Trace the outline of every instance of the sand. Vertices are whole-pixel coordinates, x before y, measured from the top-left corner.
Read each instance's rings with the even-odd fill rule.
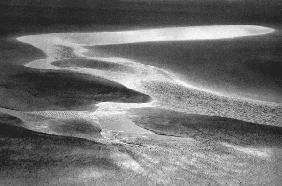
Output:
[[[110,44],[108,36],[112,36],[112,44],[147,41],[151,39],[158,42],[166,38],[153,38],[156,31],[171,35],[177,28],[148,29],[137,31],[91,33],[51,34],[29,35],[17,39],[43,51],[43,55],[25,64],[24,71],[13,73],[14,81],[21,84],[23,93],[28,85],[34,89],[28,89],[31,95],[38,91],[40,96],[45,94],[52,104],[41,104],[40,108],[34,107],[31,111],[24,107],[16,107],[17,110],[1,109],[4,115],[0,115],[0,133],[2,164],[0,184],[7,185],[71,185],[112,185],[118,183],[122,185],[184,185],[188,183],[192,185],[257,184],[277,184],[281,179],[281,156],[280,143],[281,133],[278,127],[265,125],[279,125],[281,118],[281,107],[276,103],[230,97],[192,85],[180,79],[177,74],[161,68],[144,64],[135,59],[102,55],[87,57],[87,46],[95,45],[99,36],[106,36],[97,44]],[[240,26],[221,26],[214,29],[214,33],[207,37],[220,39],[216,32],[226,30],[224,39],[235,39],[232,37],[252,37],[256,34],[264,34],[273,29],[256,26],[243,26],[239,33]],[[206,26],[201,32],[200,27],[185,27],[184,31],[198,30],[201,35],[185,36],[187,42],[191,39],[205,39]],[[72,109],[74,105],[65,98],[76,99],[85,98],[78,109]],[[143,35],[148,33],[148,37],[128,40],[130,34],[134,35],[137,33]],[[62,104],[58,107],[58,97],[70,105]],[[229,32],[234,28],[239,34],[234,36]],[[97,95],[102,96],[93,103],[89,102]],[[11,81],[10,74],[5,74],[5,78]],[[124,42],[117,38],[124,34]],[[169,42],[174,39],[168,37]],[[48,95],[57,95],[49,98]]]

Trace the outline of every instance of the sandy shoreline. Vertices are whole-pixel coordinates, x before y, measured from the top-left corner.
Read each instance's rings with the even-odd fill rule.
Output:
[[[82,3],[76,0],[1,0],[0,7],[0,39],[0,125],[0,186],[25,186],[40,185],[57,186],[132,185],[136,186],[169,185],[279,185],[282,181],[282,73],[282,49],[281,0],[238,0],[124,0],[86,0]]]
[[[96,106],[100,107],[94,112],[98,117],[106,114],[125,114],[128,109],[134,108],[151,107],[173,109],[183,112],[208,115],[217,115],[223,117],[229,117],[250,122],[273,125],[279,125],[281,119],[279,114],[275,120],[265,120],[265,118],[273,117],[273,113],[271,113],[271,109],[279,110],[279,106],[273,103],[254,100],[235,99],[230,97],[225,97],[216,92],[213,92],[189,85],[189,83],[184,82],[179,79],[172,73],[165,70],[148,65],[144,65],[133,59],[122,58],[118,57],[88,57],[86,46],[93,46],[152,41],[150,42],[163,41],[179,41],[219,39],[232,39],[238,37],[244,37],[268,34],[274,32],[274,29],[266,27],[249,25],[223,25],[219,26],[174,27],[154,29],[146,29],[130,31],[105,32],[89,33],[54,33],[50,34],[34,35],[18,37],[17,40],[30,44],[44,51],[48,57],[45,59],[36,60],[26,64],[27,67],[41,69],[51,69],[56,70],[65,69],[75,72],[90,74],[120,83],[126,87],[150,96],[153,102],[140,104],[112,103],[100,103]],[[110,63],[127,67],[133,70],[132,72],[125,72],[118,69],[101,69],[77,66],[68,66],[58,67],[52,63],[61,60],[69,60],[73,58],[75,61],[78,57],[91,63],[96,61],[100,63]],[[175,93],[169,92],[170,86],[177,86],[176,90],[187,89],[187,93],[191,95],[190,91],[194,92],[192,94],[199,94],[205,100],[219,100],[214,102],[201,104],[200,102],[190,105],[186,105],[185,101],[181,103],[174,99],[170,100],[171,98],[178,94],[182,94],[181,92]],[[60,46],[68,47],[75,57],[66,57],[61,53]],[[168,92],[162,95],[154,91],[159,89],[159,83],[164,83]],[[236,115],[231,111],[224,111],[221,109],[230,107],[237,108],[239,113]],[[263,109],[269,110],[264,116],[260,116],[261,105],[263,105]],[[239,108],[243,102],[246,106],[242,112]],[[217,109],[210,113],[209,107],[216,107]],[[254,117],[254,113],[260,113],[258,116]],[[170,99],[168,104],[164,99]],[[251,108],[256,111],[248,111]],[[191,110],[192,106],[194,111]]]
[[[277,125],[281,120],[279,107],[267,104],[252,102],[224,97],[186,86],[179,82],[176,75],[168,71],[148,65],[141,64],[136,60],[122,58],[92,57],[85,55],[87,49],[83,46],[61,38],[60,34],[26,36],[28,43],[43,51],[48,57],[41,57],[27,64],[28,74],[33,73],[53,89],[60,84],[59,80],[72,81],[72,86],[81,81],[74,81],[70,79],[61,77],[70,76],[69,71],[79,80],[83,79],[87,82],[96,82],[96,77],[111,83],[104,84],[120,87],[126,92],[130,89],[140,95],[148,95],[152,98],[152,102],[121,102],[103,101],[85,110],[70,110],[66,106],[64,110],[48,109],[31,112],[26,111],[20,112],[7,109],[0,109],[5,114],[0,116],[1,129],[1,152],[4,152],[0,184],[7,185],[32,185],[36,184],[63,185],[75,184],[80,185],[112,185],[118,183],[125,185],[131,184],[138,185],[182,185],[188,183],[193,185],[206,184],[218,185],[246,183],[250,184],[265,183],[279,183],[281,166],[280,146],[281,132],[274,133],[270,127],[224,118],[231,115],[242,120],[253,120],[257,123],[273,125]],[[160,127],[163,131],[153,131],[162,135],[153,134],[143,128]],[[29,81],[23,81],[25,86],[36,82],[37,78],[30,77]],[[21,120],[22,129],[9,124]],[[50,72],[54,75],[56,81],[50,81]],[[205,122],[222,122],[211,126]],[[257,139],[257,134],[262,135],[266,139]],[[67,86],[62,86],[60,92],[64,91]],[[193,121],[200,126],[194,128]],[[74,86],[71,90],[75,91],[79,87]],[[179,131],[180,126],[184,127],[183,131]],[[113,89],[112,94],[120,89]],[[239,123],[232,131],[232,126]],[[60,65],[54,66],[58,60]],[[211,117],[217,114],[221,117]],[[240,129],[240,123],[245,127]],[[79,61],[85,63],[78,65]],[[87,75],[80,76],[82,72]],[[227,136],[224,131],[229,131]],[[197,115],[201,113],[206,116]],[[4,155],[9,152],[9,156]]]

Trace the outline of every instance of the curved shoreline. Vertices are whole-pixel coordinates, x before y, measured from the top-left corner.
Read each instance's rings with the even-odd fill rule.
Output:
[[[176,96],[170,92],[162,97],[157,93],[153,92],[158,88],[154,82],[155,81],[178,87],[182,87],[190,91],[194,91],[199,92],[204,95],[206,99],[219,99],[218,104],[218,114],[209,112],[208,108],[203,108],[203,106],[195,106],[194,112],[200,112],[197,114],[218,115],[224,117],[228,117],[264,124],[264,116],[260,117],[254,119],[252,111],[245,116],[242,112],[237,116],[233,116],[231,111],[221,114],[221,97],[230,102],[227,106],[236,107],[241,104],[251,105],[249,107],[258,109],[262,105],[270,109],[279,106],[274,103],[254,100],[246,100],[239,98],[233,98],[222,95],[216,92],[212,92],[194,87],[178,79],[174,74],[159,68],[139,63],[137,61],[125,58],[107,57],[89,57],[85,55],[88,50],[83,47],[101,45],[139,42],[174,41],[205,40],[222,39],[231,39],[239,37],[256,36],[262,35],[274,32],[274,29],[260,26],[244,25],[222,25],[220,26],[206,26],[184,27],[136,30],[132,31],[81,33],[58,33],[34,35],[18,37],[17,40],[26,43],[30,44],[46,53],[47,58],[33,61],[24,65],[31,68],[60,70],[61,68],[52,64],[52,63],[59,60],[73,59],[73,57],[66,57],[59,52],[56,48],[62,46],[71,48],[75,56],[79,58],[84,58],[88,60],[97,60],[102,63],[103,61],[127,66],[135,70],[134,74],[130,72],[127,73],[116,71],[76,67],[71,67],[63,68],[71,71],[89,74],[117,82],[131,89],[148,95],[152,98],[152,102],[139,104],[131,103],[120,103],[106,102],[97,104],[98,108],[90,114],[103,120],[106,115],[115,115],[117,114],[126,118],[126,113],[128,109],[149,107],[166,108],[172,108],[182,112],[191,112],[191,110],[185,108],[185,104],[179,107],[174,107],[175,104],[180,104],[177,101],[171,104],[166,105],[167,103],[162,101],[167,97]],[[278,115],[276,120],[266,124],[271,124],[278,125],[281,119]],[[44,115],[50,112],[56,113],[56,111],[39,112]],[[272,115],[271,111],[265,115],[266,119]],[[110,129],[111,127],[105,129]]]
[[[178,41],[211,40],[231,39],[243,37],[258,36],[268,34],[275,32],[275,29],[267,27],[252,25],[214,25],[210,26],[197,26],[179,27],[157,28],[125,31],[84,33],[57,33],[34,35],[22,36],[15,39],[19,41],[30,44],[42,50],[47,54],[47,58],[29,62],[25,66],[32,68],[45,69],[52,69],[57,70],[61,69],[59,66],[51,64],[59,60],[55,58],[70,59],[72,58],[58,56],[54,55],[54,51],[50,51],[49,45],[60,46],[60,45],[71,48],[76,56],[91,60],[98,60],[102,62],[108,62],[119,65],[130,65],[134,63],[136,64],[136,61],[127,58],[107,57],[90,57],[86,54],[89,49],[84,48],[87,46],[112,45],[146,42],[167,41]],[[173,74],[157,67],[152,67],[162,71],[168,74],[179,84],[188,88],[196,89],[214,94],[218,96],[231,97],[221,93],[191,85],[181,80]],[[238,99],[257,102],[264,104],[268,104],[277,105],[273,102],[259,100],[255,100],[241,97]],[[143,65],[139,63],[138,65],[144,67],[150,65]],[[125,84],[123,85],[127,86],[129,85]]]

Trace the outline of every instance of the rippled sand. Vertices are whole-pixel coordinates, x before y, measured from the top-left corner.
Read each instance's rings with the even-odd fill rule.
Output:
[[[74,72],[80,72],[93,75],[117,82],[133,90],[149,95],[152,99],[149,103],[139,104],[111,103],[107,102],[98,104],[98,108],[94,113],[100,115],[125,112],[128,108],[151,107],[162,107],[190,113],[201,114],[215,115],[264,124],[279,125],[281,118],[281,113],[280,105],[268,102],[262,102],[255,100],[247,100],[223,96],[220,92],[216,92],[193,86],[187,82],[182,81],[174,74],[168,71],[149,65],[145,65],[133,59],[114,57],[90,57],[86,56],[87,52],[86,46],[129,43],[151,41],[149,42],[168,41],[178,41],[233,38],[238,37],[243,37],[266,34],[274,32],[274,29],[260,26],[244,25],[229,25],[225,26],[206,26],[166,28],[128,31],[90,33],[65,33],[24,36],[17,39],[20,41],[28,43],[44,51],[49,56],[45,59],[39,59],[26,64],[27,67],[42,69],[70,70]],[[60,45],[67,49],[63,52],[60,48]],[[85,61],[92,66],[81,63]],[[117,67],[112,69],[109,64]],[[108,67],[102,67],[103,62]],[[132,69],[127,72],[122,69]],[[66,61],[64,63],[60,62],[62,60]],[[242,110],[242,104],[244,105]]]
[[[11,132],[1,132],[1,140],[12,141],[11,146],[1,147],[3,151],[10,149],[32,149],[28,151],[11,151],[11,158],[4,158],[6,167],[14,173],[13,185],[19,185],[22,181],[26,184],[40,184],[67,185],[71,183],[81,185],[105,184],[110,185],[116,183],[124,185],[153,185],[157,184],[172,185],[202,185],[272,184],[277,184],[281,179],[281,157],[282,133],[280,128],[282,117],[280,103],[230,97],[224,95],[219,91],[213,91],[192,85],[180,79],[178,75],[164,69],[142,63],[135,59],[102,55],[92,47],[90,58],[87,47],[106,45],[117,45],[127,43],[172,41],[211,40],[229,39],[269,34],[275,31],[272,28],[248,25],[228,25],[222,26],[174,27],[138,30],[84,33],[57,33],[22,36],[16,40],[32,45],[46,53],[46,58],[38,59],[25,64],[25,66],[35,70],[35,80],[43,74],[54,74],[50,80],[38,81],[44,82],[52,88],[54,83],[62,89],[57,93],[59,97],[68,83],[61,87],[62,81],[70,81],[71,90],[77,91],[74,95],[80,97],[79,89],[84,87],[82,83],[86,82],[94,89],[88,92],[82,91],[86,99],[92,96],[102,96],[96,103],[83,102],[87,107],[73,109],[64,105],[64,109],[55,107],[30,111],[14,111],[2,108],[0,118],[2,130]],[[109,97],[118,96],[114,100],[103,98],[103,91],[99,92],[99,81],[109,92]],[[11,179],[2,179],[0,183],[7,184]],[[69,73],[78,79],[71,79]],[[23,177],[21,173],[25,171],[30,167]],[[81,82],[79,86],[74,85]],[[70,98],[74,96],[67,94]]]

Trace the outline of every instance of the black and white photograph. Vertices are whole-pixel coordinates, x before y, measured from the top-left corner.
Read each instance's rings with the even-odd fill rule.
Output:
[[[0,0],[0,186],[220,186],[282,186],[282,0]]]

